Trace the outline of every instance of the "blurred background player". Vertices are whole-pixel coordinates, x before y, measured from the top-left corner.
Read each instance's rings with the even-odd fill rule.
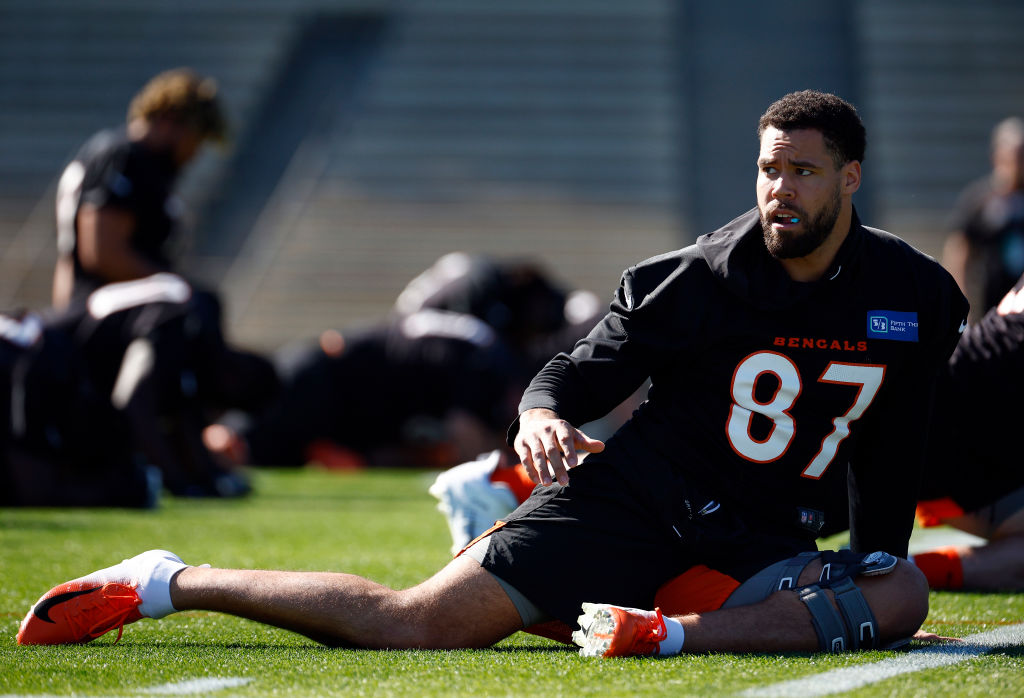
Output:
[[[5,487],[0,497],[5,504],[148,507],[155,505],[163,484],[173,494],[185,496],[239,496],[250,489],[244,477],[217,464],[201,443],[201,429],[206,423],[203,385],[216,380],[218,344],[196,329],[190,287],[179,277],[166,273],[131,281],[105,285],[63,311],[19,317],[0,316],[0,344],[3,348],[4,419],[2,432]]]
[[[57,258],[53,284],[53,305],[60,310],[83,301],[88,295],[105,284],[141,278],[173,269],[169,249],[179,242],[183,205],[173,192],[181,170],[192,161],[205,141],[222,142],[226,139],[227,127],[214,80],[183,67],[156,74],[130,101],[126,128],[101,131],[88,139],[60,177],[57,194]],[[221,362],[217,382],[203,386],[213,403],[253,409],[263,406],[278,389],[272,364],[258,355],[224,346],[210,356]],[[221,305],[217,295],[190,282],[192,318],[210,338],[223,338]]]
[[[1024,590],[1024,473],[1017,436],[1024,415],[1020,397],[1024,392],[1024,275],[998,305],[964,333],[940,382],[928,458],[918,511],[918,523],[927,526],[946,524],[988,540],[980,546],[954,545],[915,555],[913,560],[924,571],[933,589]]]
[[[400,294],[395,304],[396,313],[405,315],[427,308],[451,311],[471,315],[488,324],[509,348],[528,364],[531,375],[541,368],[555,353],[569,349],[603,317],[605,309],[594,293],[582,290],[568,292],[555,283],[539,264],[528,260],[501,260],[481,254],[472,255],[462,252],[453,252],[443,256],[409,283]]]
[[[87,141],[61,175],[57,196],[58,256],[54,277],[53,300],[56,307],[66,307],[73,297],[81,297],[107,283],[133,279],[172,269],[168,248],[176,234],[183,208],[173,191],[180,172],[194,158],[204,141],[224,142],[227,129],[214,81],[186,69],[175,69],[155,75],[130,101],[126,128],[100,131]]]
[[[279,398],[248,424],[228,423],[207,429],[206,442],[214,451],[235,462],[262,465],[298,466],[314,460],[330,467],[360,467],[368,465],[394,465],[447,467],[504,443],[504,429],[514,416],[516,402],[528,379],[519,363],[492,329],[474,316],[442,310],[426,309],[404,316],[396,316],[371,327],[340,333],[331,329],[323,333],[319,342],[284,349],[279,356],[278,369],[283,385]]]
[[[999,302],[1024,271],[1024,121],[1017,117],[1010,117],[1000,122],[992,131],[991,148],[992,171],[988,176],[973,183],[961,194],[952,217],[952,232],[945,242],[942,262],[955,278],[971,304],[971,321],[975,322]]]

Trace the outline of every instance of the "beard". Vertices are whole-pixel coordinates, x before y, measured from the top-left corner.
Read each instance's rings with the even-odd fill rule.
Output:
[[[818,248],[830,235],[840,214],[842,201],[840,188],[837,184],[832,196],[813,218],[807,218],[804,211],[790,208],[804,221],[804,232],[777,231],[772,226],[772,221],[761,212],[760,217],[765,245],[770,254],[777,259],[789,259],[807,256]]]

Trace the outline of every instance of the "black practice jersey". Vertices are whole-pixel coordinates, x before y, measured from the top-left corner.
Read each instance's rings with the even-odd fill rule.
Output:
[[[182,389],[182,365],[190,358],[191,348],[185,345],[183,328],[192,289],[182,280],[172,274],[158,274],[142,279],[108,285],[89,295],[86,301],[38,319],[39,338],[24,350],[13,371],[14,409],[12,421],[23,426],[13,430],[30,441],[46,440],[58,450],[89,442],[101,451],[116,443],[115,428],[124,429],[123,420],[110,403],[127,348],[135,339],[145,338],[156,344],[157,355],[163,357],[152,369],[163,386],[161,396],[178,395]]]
[[[971,246],[966,273],[966,282],[974,312],[978,317],[997,304],[1024,271],[1024,191],[1019,190],[1004,194],[994,192],[991,177],[973,183],[962,193],[952,215],[951,228],[963,233]]]
[[[491,327],[472,316],[444,311],[425,309],[407,316],[399,317],[362,336],[354,335],[350,347],[376,358],[377,370],[365,378],[372,383],[371,395],[362,398],[367,402],[379,404],[381,417],[399,421],[420,415],[440,417],[453,409],[465,410],[500,432],[514,412],[515,399],[526,381],[518,362]]]
[[[576,425],[600,417],[650,377],[652,384],[647,400],[608,442],[604,457],[632,471],[645,496],[659,498],[658,476],[645,479],[645,474],[675,472],[760,527],[805,535],[822,533],[833,519],[844,522],[849,493],[853,548],[906,554],[924,451],[930,398],[936,373],[952,351],[965,320],[968,305],[951,277],[936,263],[889,233],[861,226],[857,218],[825,278],[813,283],[794,283],[765,248],[756,208],[684,249],[647,260],[625,272],[607,315],[571,354],[557,355],[531,382],[519,410],[546,406]]]
[[[364,451],[438,439],[441,421],[454,410],[468,413],[499,433],[514,415],[516,401],[528,379],[519,362],[489,326],[471,315],[428,309],[393,318],[374,326],[345,333],[344,351],[329,357],[318,345],[282,353],[277,366],[284,385],[278,400],[245,432],[254,463],[284,465],[303,462],[305,447],[315,439],[327,438],[353,450]]]
[[[81,268],[78,247],[77,214],[84,203],[98,207],[111,206],[133,213],[136,223],[131,239],[131,245],[138,254],[160,267],[169,267],[165,247],[175,228],[182,206],[171,193],[178,171],[169,155],[156,152],[128,138],[124,131],[102,131],[87,141],[64,171],[59,183],[57,197],[58,254],[72,257],[75,278],[73,294],[82,297],[107,281],[90,275]]]
[[[964,333],[939,384],[936,409],[934,434],[929,444],[929,454],[922,489],[922,499],[952,498],[967,512],[990,504],[1024,485],[1024,470],[1020,462],[1020,443],[1017,437],[1021,422],[1021,396],[1024,392],[1024,276],[999,303]]]
[[[404,315],[424,309],[435,309],[471,315],[490,325],[514,350],[532,352],[532,342],[544,338],[550,333],[562,331],[566,325],[565,309],[566,293],[555,285],[536,267],[528,263],[502,262],[483,256],[473,256],[460,252],[446,254],[409,283],[396,300],[396,310]]]

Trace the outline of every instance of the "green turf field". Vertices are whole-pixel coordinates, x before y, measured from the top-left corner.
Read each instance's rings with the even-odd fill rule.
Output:
[[[358,651],[327,649],[299,636],[219,614],[190,612],[127,626],[120,642],[114,645],[115,632],[85,646],[19,648],[13,643],[18,623],[35,599],[53,585],[153,547],[172,549],[187,561],[221,566],[348,571],[398,586],[414,584],[446,562],[449,543],[446,525],[426,492],[429,476],[420,472],[378,472],[346,474],[309,471],[258,473],[254,498],[233,502],[166,500],[158,511],[84,510],[0,510],[0,695],[221,695],[226,696],[417,695],[730,695],[761,690],[747,695],[821,695],[842,684],[844,674],[817,677],[834,668],[859,666],[869,682],[847,695],[939,696],[1024,695],[1024,647],[1010,643],[953,665],[912,671],[877,682],[877,673],[896,662],[899,667],[923,653],[879,652],[840,656],[806,655],[755,655],[686,656],[669,659],[583,659],[571,649],[522,632],[487,651]],[[1024,623],[1024,594],[987,595],[934,593],[927,629],[959,637]],[[803,677],[810,682],[798,688],[775,684]]]

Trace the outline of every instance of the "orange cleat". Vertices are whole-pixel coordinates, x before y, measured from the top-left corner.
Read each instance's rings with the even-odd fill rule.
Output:
[[[605,604],[582,603],[583,614],[577,619],[581,629],[574,632],[572,638],[575,643],[581,646],[580,655],[607,657],[649,655],[659,655],[660,644],[669,636],[661,610],[657,608],[653,611],[648,611]]]
[[[135,584],[129,585],[116,582],[95,582],[84,578],[56,586],[39,599],[22,622],[17,637],[18,645],[86,643],[116,628],[120,639],[124,625],[137,621],[143,617],[137,608],[142,602],[135,589]]]
[[[175,574],[188,566],[176,555],[166,550],[150,550],[112,566],[56,586],[41,597],[32,607],[22,622],[17,635],[17,644],[68,644],[88,642],[116,628],[120,639],[123,626],[144,618],[160,618],[176,611],[170,599],[170,583]]]

